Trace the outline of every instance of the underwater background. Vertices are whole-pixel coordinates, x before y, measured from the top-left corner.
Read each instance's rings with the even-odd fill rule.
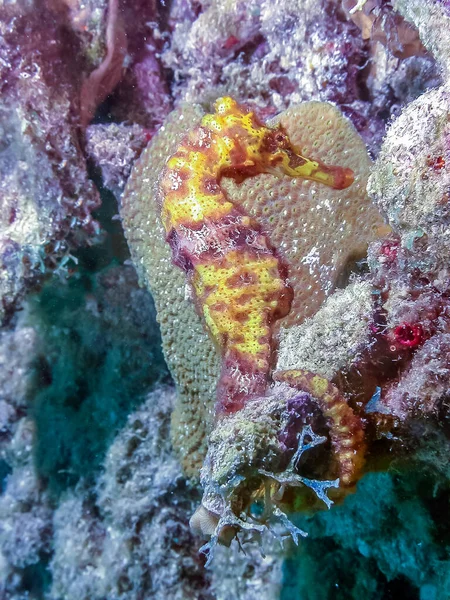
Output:
[[[14,0],[0,3],[0,565],[0,598],[15,600],[141,600],[145,599],[252,600],[394,599],[443,600],[450,599],[450,468],[449,464],[450,316],[449,256],[450,244],[450,4],[443,0],[279,0],[206,0]],[[198,506],[208,509],[209,485],[219,483],[241,495],[234,478],[252,484],[270,454],[281,472],[292,459],[298,428],[313,423],[328,440],[305,467],[306,477],[326,480],[334,442],[332,427],[322,419],[310,389],[303,408],[275,417],[278,438],[269,438],[242,425],[239,412],[221,425],[214,420],[215,389],[221,357],[206,331],[182,271],[174,265],[159,222],[158,180],[178,141],[225,95],[248,107],[273,128],[280,120],[292,139],[323,162],[354,169],[357,186],[341,192],[270,175],[223,183],[229,197],[259,222],[291,269],[296,298],[280,336],[275,373],[297,368],[316,373],[338,387],[361,424],[367,456],[353,488],[330,507],[287,491],[284,502],[290,523],[308,534],[296,545],[278,528],[215,547],[211,562],[199,550],[206,540],[188,525]],[[260,490],[252,490],[244,522],[259,521]],[[232,465],[219,481],[213,460],[226,466]],[[257,413],[272,419],[258,404]]]

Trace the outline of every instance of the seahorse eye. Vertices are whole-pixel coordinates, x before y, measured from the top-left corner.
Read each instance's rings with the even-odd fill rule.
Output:
[[[283,161],[283,157],[280,152],[276,154],[272,154],[269,159],[270,160],[270,164],[271,166],[275,166],[281,162]]]

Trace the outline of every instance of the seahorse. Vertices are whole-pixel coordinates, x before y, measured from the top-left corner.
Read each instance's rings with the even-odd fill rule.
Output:
[[[195,301],[210,334],[222,355],[222,369],[217,388],[216,415],[229,414],[241,409],[247,399],[264,393],[269,382],[272,350],[271,324],[289,313],[293,292],[288,283],[286,268],[258,224],[230,201],[221,187],[222,177],[231,177],[238,183],[262,173],[305,178],[338,189],[344,189],[353,183],[354,175],[351,169],[326,165],[319,161],[306,158],[296,151],[282,127],[271,128],[262,123],[253,111],[227,96],[215,101],[215,113],[205,115],[199,125],[188,132],[175,153],[168,159],[160,181],[162,221],[175,264],[185,271],[192,288]]]
[[[305,370],[297,369],[296,370],[282,371],[275,373],[273,377],[275,381],[284,382],[295,388],[309,393],[316,401],[327,422],[331,441],[334,451],[334,456],[338,469],[340,488],[352,488],[359,478],[364,464],[365,447],[363,426],[360,418],[352,410],[336,386],[325,378]]]

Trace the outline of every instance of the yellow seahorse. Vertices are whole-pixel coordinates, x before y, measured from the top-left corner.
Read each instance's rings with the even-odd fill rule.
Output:
[[[173,255],[174,262],[186,272],[191,283],[198,308],[212,337],[223,356],[222,371],[218,386],[216,414],[233,412],[240,409],[248,398],[263,394],[268,384],[271,364],[271,323],[289,313],[292,293],[287,281],[286,269],[256,222],[229,201],[220,185],[222,177],[231,177],[239,183],[248,177],[264,173],[309,179],[337,189],[344,189],[353,183],[353,172],[347,168],[325,165],[319,161],[306,158],[296,152],[282,127],[270,128],[263,124],[251,110],[239,104],[229,97],[216,100],[214,114],[205,115],[200,124],[188,133],[167,163],[160,182],[162,197],[161,217]]]

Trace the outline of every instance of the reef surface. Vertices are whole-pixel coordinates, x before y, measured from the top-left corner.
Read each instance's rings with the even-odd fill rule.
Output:
[[[394,598],[445,600],[450,597],[449,474],[450,306],[449,270],[450,228],[450,7],[442,0],[299,0],[287,2],[92,0],[87,1],[17,0],[0,5],[0,597],[10,600],[130,600],[161,598],[212,600]],[[181,245],[170,243],[163,182],[175,173],[166,166],[200,127],[213,126],[217,98],[230,98],[266,132],[284,131],[297,154],[352,173],[341,190],[307,179],[242,166],[215,176],[237,226],[246,227],[246,244],[279,261],[278,287],[292,290],[288,312],[268,318],[263,375],[257,387],[244,387],[236,404],[224,402],[224,387],[246,363],[205,311],[210,293],[193,280],[185,259],[196,260],[192,228]],[[219,239],[209,220],[202,242]],[[263,142],[251,157],[276,153]],[[243,241],[220,235],[242,252]],[[231,264],[243,278],[245,260]],[[257,308],[266,315],[271,297]],[[228,283],[219,289],[235,298]]]

